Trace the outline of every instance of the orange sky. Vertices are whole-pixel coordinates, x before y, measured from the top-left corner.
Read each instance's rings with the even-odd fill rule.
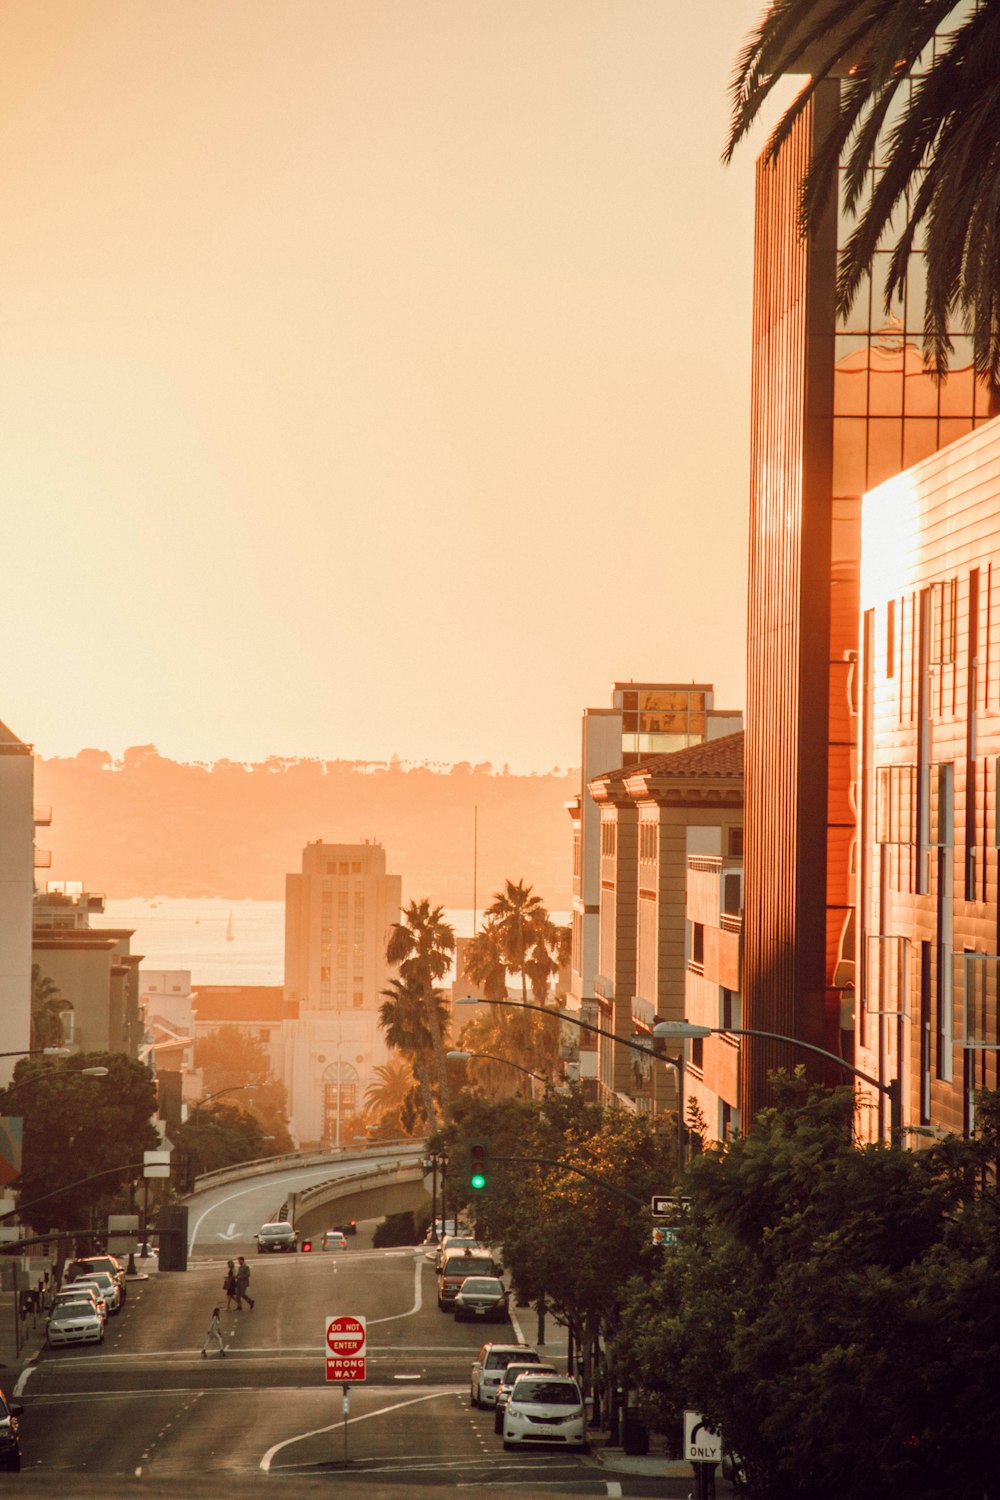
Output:
[[[577,763],[581,708],[606,702],[615,677],[715,680],[722,706],[742,706],[753,150],[726,172],[719,164],[732,64],[758,0],[71,0],[7,0],[0,12],[0,481],[4,518],[0,718],[46,755],[151,742],[173,757],[257,759],[272,754],[508,762],[519,770]]]

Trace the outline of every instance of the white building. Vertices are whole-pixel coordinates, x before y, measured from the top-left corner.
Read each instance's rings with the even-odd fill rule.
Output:
[[[382,992],[393,972],[385,961],[385,942],[390,925],[400,917],[401,877],[386,873],[385,851],[378,843],[332,844],[315,841],[303,850],[301,873],[286,875],[285,1002],[298,1005],[298,1018],[285,1021],[284,1073],[291,1130],[300,1143],[346,1144],[343,1127],[362,1107],[365,1091],[389,1055],[378,1021]]]

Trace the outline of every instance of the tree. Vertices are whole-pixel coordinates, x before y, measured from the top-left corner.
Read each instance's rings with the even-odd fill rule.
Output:
[[[774,0],[741,53],[734,83],[732,124],[726,155],[729,159],[784,71],[805,71],[801,60],[808,51],[810,78],[781,118],[768,143],[767,159],[776,160],[798,119],[824,81],[849,69],[841,87],[838,115],[805,173],[802,202],[802,229],[812,230],[836,198],[838,169],[845,160],[844,205],[858,220],[841,252],[837,288],[838,311],[848,311],[880,245],[892,244],[892,256],[885,290],[886,307],[903,286],[909,255],[922,232],[926,246],[925,341],[938,369],[945,370],[956,322],[972,330],[975,371],[1000,387],[1000,213],[995,190],[1000,171],[1000,99],[997,92],[996,58],[1000,55],[1000,0],[983,0],[959,20],[950,20],[956,0]],[[880,170],[872,190],[870,169],[877,159]]]
[[[248,1109],[239,1103],[220,1099],[193,1111],[181,1128],[172,1133],[175,1152],[171,1167],[176,1166],[176,1180],[181,1182],[186,1191],[190,1191],[198,1174],[258,1159],[274,1154],[273,1143],[265,1135],[260,1123]]]
[[[506,977],[507,972],[503,949],[501,930],[494,919],[488,919],[480,930],[469,942],[465,950],[465,970],[471,980],[482,989],[484,999],[493,1002],[505,999],[507,994]]]
[[[426,1022],[431,1040],[437,1084],[443,1107],[447,1110],[448,1090],[445,1054],[445,1035],[447,1027],[447,1013],[441,993],[434,986],[449,971],[455,948],[455,930],[444,920],[442,906],[432,907],[426,898],[418,902],[412,900],[403,911],[403,921],[392,923],[386,946],[386,956],[389,963],[398,965],[400,977],[412,996],[421,995],[426,1011]]]
[[[390,980],[388,987],[382,991],[384,998],[379,1014],[379,1022],[389,1046],[398,1050],[408,1059],[418,1082],[425,1115],[431,1130],[437,1129],[437,1114],[434,1101],[431,1066],[434,1046],[430,1015],[436,1010],[439,1027],[443,1019],[444,1003],[440,991],[432,990],[429,1003],[423,984],[416,980]]]
[[[31,973],[31,1044],[32,1048],[60,1047],[64,1039],[64,1014],[73,1009],[72,1003],[64,997],[56,984],[47,976],[43,974],[39,965],[34,962]]]
[[[485,917],[495,930],[497,944],[507,967],[521,976],[522,1000],[527,1001],[528,960],[536,936],[535,929],[547,914],[540,897],[522,879],[515,883],[507,879],[502,892],[496,893],[490,906],[486,908]]]
[[[201,1070],[204,1097],[228,1089],[235,1090],[230,1100],[256,1120],[271,1154],[281,1154],[293,1148],[287,1113],[287,1094],[284,1084],[272,1075],[266,1047],[255,1037],[250,1036],[238,1025],[225,1025],[197,1040],[195,1046],[195,1067]]]
[[[15,1185],[22,1216],[36,1228],[80,1229],[99,1222],[122,1201],[124,1190],[140,1175],[144,1151],[160,1146],[159,1136],[151,1121],[157,1107],[155,1080],[147,1065],[117,1053],[86,1053],[59,1061],[25,1058],[16,1067],[12,1084],[0,1097],[0,1112],[24,1117],[22,1171]],[[87,1077],[81,1070],[92,1066],[107,1067],[107,1077]]]
[[[745,1460],[751,1494],[759,1500],[913,1500],[947,1495],[975,1500],[1000,1494],[991,1450],[1000,1404],[994,1382],[982,1379],[1000,1354],[1000,1260],[996,1248],[996,1186],[990,1167],[997,1155],[997,1095],[979,1108],[980,1140],[969,1143],[952,1138],[915,1152],[879,1144],[858,1149],[851,1135],[854,1102],[851,1090],[828,1092],[781,1073],[775,1078],[776,1107],[759,1115],[745,1137],[709,1149],[688,1171],[692,1215],[654,1277],[633,1283],[623,1307],[614,1350],[626,1376],[652,1394],[663,1422],[679,1424],[684,1406],[704,1412]]]

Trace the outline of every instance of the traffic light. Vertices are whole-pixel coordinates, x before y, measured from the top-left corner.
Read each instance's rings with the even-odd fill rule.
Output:
[[[468,1186],[473,1192],[480,1193],[487,1190],[489,1175],[489,1142],[483,1138],[467,1142],[468,1158]]]
[[[312,1243],[311,1239],[304,1239],[301,1245],[301,1253],[311,1253],[312,1249]]]

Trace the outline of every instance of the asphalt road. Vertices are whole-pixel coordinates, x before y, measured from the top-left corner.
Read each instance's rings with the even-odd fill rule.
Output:
[[[569,1453],[505,1454],[490,1413],[471,1410],[468,1403],[470,1365],[483,1337],[511,1338],[511,1327],[459,1324],[437,1309],[432,1269],[420,1252],[373,1250],[363,1232],[346,1252],[250,1256],[255,1309],[222,1314],[227,1357],[199,1354],[213,1306],[225,1304],[221,1289],[226,1253],[196,1258],[185,1273],[160,1273],[132,1284],[125,1309],[110,1320],[104,1345],[48,1349],[20,1382],[25,1469],[11,1483],[65,1500],[133,1494],[234,1500],[276,1483],[286,1495],[363,1495],[372,1500],[412,1490],[430,1498],[473,1486],[480,1495],[558,1493],[582,1496],[687,1494],[663,1482],[604,1474],[590,1459]],[[324,1319],[336,1313],[362,1313],[368,1319],[368,1381],[352,1390],[345,1435],[341,1387],[325,1383]]]

